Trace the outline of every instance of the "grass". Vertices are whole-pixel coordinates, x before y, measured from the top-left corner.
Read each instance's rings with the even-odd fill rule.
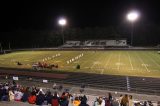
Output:
[[[36,62],[45,60],[46,63],[51,64],[58,64],[59,68],[58,70],[72,72],[78,72],[95,73],[100,74],[121,75],[133,76],[154,77],[160,77],[160,54],[157,53],[157,51],[22,51],[18,52],[14,52],[9,54],[1,55],[0,56],[0,67],[19,68],[23,68],[30,69],[32,68],[32,64],[36,63]],[[78,56],[83,53],[83,56],[76,60],[68,64],[67,61]],[[20,62],[24,65],[19,66],[15,63],[18,61]],[[76,64],[80,64],[81,68],[80,69],[76,69]],[[60,54],[62,55],[53,58],[53,56],[57,56],[55,55]]]

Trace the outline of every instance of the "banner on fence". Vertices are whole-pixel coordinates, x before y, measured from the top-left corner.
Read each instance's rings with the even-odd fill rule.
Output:
[[[13,75],[13,80],[18,80],[18,77],[14,77]]]
[[[48,83],[48,80],[43,80],[43,83]]]

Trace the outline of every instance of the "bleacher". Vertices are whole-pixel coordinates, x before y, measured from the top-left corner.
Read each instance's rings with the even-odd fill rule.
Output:
[[[67,48],[80,47],[84,47],[82,48],[89,47],[89,48],[96,47],[102,48],[107,47],[127,47],[128,45],[127,44],[127,40],[125,39],[120,39],[116,40],[112,39],[110,40],[92,40],[78,41],[66,41],[64,45],[62,45],[63,48]]]
[[[64,45],[62,45],[63,48],[67,48],[78,47],[80,46],[80,41],[66,41]]]
[[[81,103],[83,102],[83,106],[97,106],[96,104],[103,106],[105,106],[101,104],[106,104],[108,99],[112,106],[119,106],[120,102],[120,100],[122,100],[126,94],[128,95],[129,103],[132,103],[133,105],[134,106],[144,106],[145,102],[147,105],[145,106],[159,106],[158,104],[160,103],[159,101],[160,97],[159,97],[152,95],[146,95],[140,94],[142,95],[137,94],[121,92],[104,90],[94,89],[83,87],[79,85],[79,86],[75,87],[67,85],[64,85],[62,89],[60,90],[56,88],[52,88],[52,86],[47,87],[46,84],[42,84],[41,82],[41,86],[36,87],[37,82],[35,85],[29,87],[32,88],[29,92],[37,91],[36,97],[37,95],[37,98],[39,94],[38,92],[43,92],[46,94],[49,90],[53,95],[56,91],[58,93],[60,100],[63,99],[64,95],[67,99],[69,104],[67,105],[70,106],[74,106],[75,101],[76,99],[74,98],[78,97],[78,100],[81,105],[78,106],[81,106],[82,104]],[[13,100],[9,101],[7,100],[1,99],[0,104],[0,106],[36,106],[37,102],[36,102],[32,104],[28,103],[28,101],[25,102],[21,101],[17,101]],[[20,82],[16,85],[16,89],[20,89],[20,92],[25,93],[26,91],[22,90],[29,85],[27,85],[27,82],[25,86],[23,86],[24,82],[21,82],[23,85],[20,85]],[[4,86],[1,86],[1,89],[3,91],[2,89],[6,89],[14,86],[10,83],[7,83],[7,86],[6,83],[1,83],[1,85],[4,84]],[[45,100],[44,99],[44,104],[41,106],[51,106],[51,103],[45,104]],[[83,99],[84,95],[86,96],[86,100],[84,103]],[[129,99],[129,96],[132,95],[133,99]],[[122,95],[122,98],[120,98],[120,95]],[[81,93],[81,89],[83,89],[83,90]],[[62,101],[58,102],[61,103]],[[6,91],[4,92],[8,91],[7,89]],[[58,82],[57,85],[58,87]],[[3,97],[2,95],[1,97]]]

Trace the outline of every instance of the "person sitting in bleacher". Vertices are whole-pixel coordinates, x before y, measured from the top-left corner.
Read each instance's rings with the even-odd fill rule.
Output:
[[[36,86],[30,87],[24,87],[20,85],[17,84],[15,85],[11,83],[0,83],[0,100],[3,101],[9,101],[13,102],[13,100],[18,101],[26,102],[28,99],[28,103],[31,104],[35,104],[44,106],[45,105],[51,104],[51,106],[88,106],[92,106],[91,104],[87,105],[87,101],[89,104],[91,101],[88,102],[87,97],[84,95],[83,97],[81,93],[79,97],[75,94],[72,98],[71,94],[69,94],[69,90],[66,90],[63,92],[61,97],[56,93],[55,92],[53,97],[50,91],[46,92],[48,93],[42,92],[44,91],[40,89],[40,90],[35,87]],[[124,96],[121,95],[119,99],[115,100],[117,99],[109,93],[108,92],[108,97],[100,97],[94,102],[93,106],[141,106],[153,106],[155,105],[154,102],[145,100],[147,101],[144,102],[140,101],[139,100],[135,102],[130,94],[129,98],[127,94]],[[18,103],[17,101],[16,103]],[[30,93],[31,92],[33,93]]]
[[[18,87],[17,89],[14,93],[14,97],[15,101],[21,101],[23,94]]]
[[[42,93],[41,89],[40,91],[36,97],[36,105],[40,105],[40,106],[44,103],[45,97],[46,96]]]
[[[45,97],[47,101],[48,104],[51,104],[52,102],[53,95],[52,95],[50,91],[47,91]]]
[[[25,89],[24,87],[23,94],[21,101],[23,102],[27,102],[28,100],[29,95],[30,97],[29,87],[26,87]]]
[[[128,106],[129,103],[128,96],[126,93],[125,95],[122,99],[121,102],[121,106]]]
[[[53,97],[51,101],[51,106],[59,106],[60,102],[59,104],[60,101],[60,99],[57,95],[57,92],[55,92]]]
[[[79,106],[89,106],[87,103],[87,98],[85,94],[80,100],[81,102]]]
[[[14,94],[12,89],[10,87],[9,90],[9,101],[13,101],[14,99]]]
[[[33,104],[37,103],[36,102],[36,92],[35,94],[34,90],[28,98],[28,103]]]
[[[73,100],[73,106],[79,106],[81,102],[78,97],[75,97],[75,100]]]

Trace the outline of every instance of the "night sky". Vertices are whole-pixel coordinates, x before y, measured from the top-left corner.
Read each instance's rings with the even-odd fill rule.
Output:
[[[1,4],[0,11],[1,15],[0,19],[1,31],[2,32],[12,31],[21,29],[30,30],[50,30],[54,29],[58,27],[57,22],[58,18],[62,16],[66,17],[68,21],[68,26],[71,27],[81,27],[79,28],[88,27],[104,27],[112,25],[112,26],[116,26],[126,22],[126,13],[130,10],[134,9],[138,10],[141,14],[141,16],[137,23],[155,24],[158,25],[160,24],[160,16],[159,12],[160,8],[158,1],[154,0],[106,0],[106,2],[100,2],[99,0],[94,2],[93,0],[91,1],[79,2],[75,0],[75,2],[69,2],[68,0],[61,2],[57,2],[53,0],[52,1],[40,0],[35,1],[35,0],[30,1],[26,0],[17,1],[13,0],[15,1],[10,1],[2,2]]]

